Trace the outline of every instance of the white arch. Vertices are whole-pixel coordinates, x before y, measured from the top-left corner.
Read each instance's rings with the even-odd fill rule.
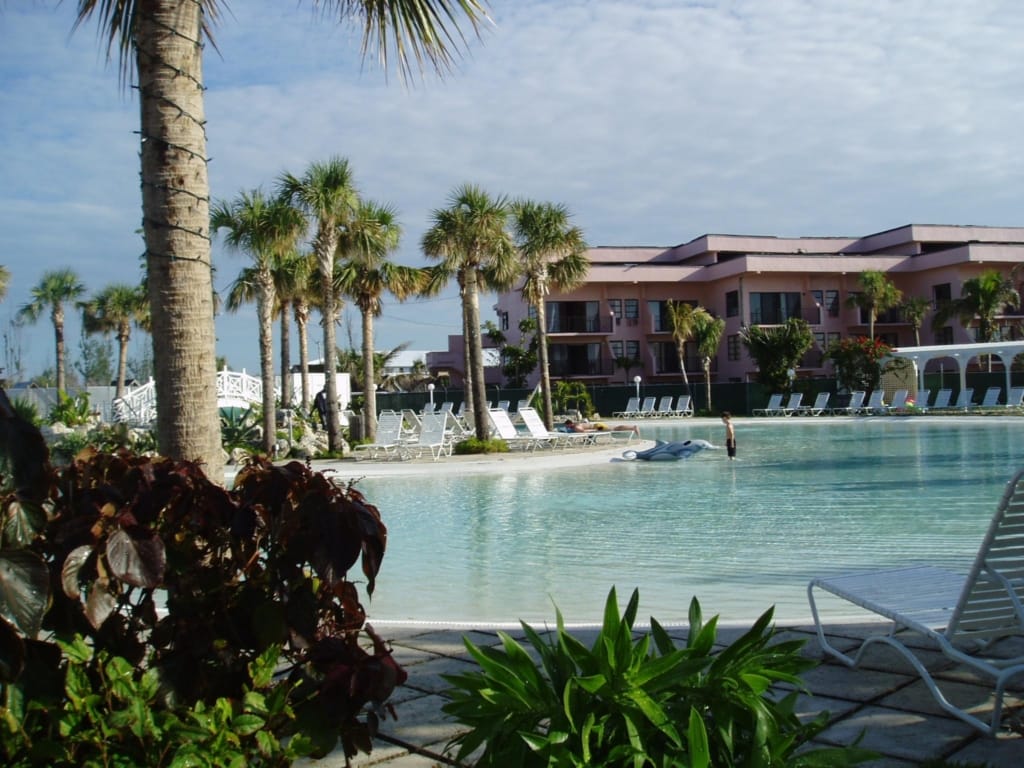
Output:
[[[917,374],[919,391],[924,391],[924,374],[927,363],[934,359],[951,358],[956,362],[959,371],[960,391],[966,390],[966,368],[970,360],[979,355],[994,355],[999,357],[1004,365],[1007,393],[1011,385],[1011,364],[1016,355],[1024,352],[1024,341],[1005,341],[997,342],[954,345],[939,345],[912,347],[900,347],[892,349],[890,356],[911,360]]]

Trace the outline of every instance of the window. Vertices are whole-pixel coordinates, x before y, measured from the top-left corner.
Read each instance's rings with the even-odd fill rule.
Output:
[[[537,322],[537,312],[536,308],[532,303],[528,307],[528,318],[533,321]]]
[[[821,290],[813,290],[810,292],[813,303],[814,302],[817,313],[817,318],[814,324],[823,324],[826,308],[824,302],[824,292]]]
[[[829,317],[839,317],[839,290],[825,290],[825,304]]]
[[[891,347],[899,347],[898,334],[896,333],[876,333],[876,338],[883,343]]]
[[[817,332],[813,334],[815,346],[823,351],[825,349],[826,337],[825,333],[819,333]]]
[[[505,331],[509,330],[509,312],[501,312],[500,323],[501,330]]]
[[[677,351],[674,343],[666,342],[654,342],[650,346],[652,356],[654,360],[654,374],[663,374],[680,373],[679,361]]]
[[[623,357],[623,342],[618,340],[609,342],[610,353],[613,361],[617,360]]]
[[[651,317],[651,327],[650,332],[655,333],[670,333],[674,330],[669,306],[670,302],[669,300],[658,301],[647,301],[648,311]],[[687,304],[695,308],[700,305],[697,300],[688,300],[678,301],[672,300],[676,303],[683,304]]]
[[[725,296],[726,310],[726,317],[733,317],[738,316],[740,312],[739,303],[739,292],[735,290],[733,291],[728,291]]]
[[[620,324],[623,316],[622,311],[622,304],[621,299],[616,298],[614,299],[608,299],[609,310],[614,316],[616,325]]]
[[[627,320],[639,320],[639,299],[625,299],[625,316]]]
[[[750,320],[752,324],[759,324],[777,325],[785,323],[788,319],[801,317],[801,294],[797,292],[775,293],[756,293],[750,293]]]
[[[639,341],[634,340],[630,340],[625,343],[626,356],[635,360],[639,360],[640,356],[639,345]]]
[[[576,302],[547,302],[547,332],[552,333],[593,333],[601,331],[600,312],[600,303],[596,301]]]
[[[944,305],[949,303],[952,299],[951,285],[949,282],[944,284],[937,284],[933,286],[933,298],[935,310]]]
[[[950,326],[946,326],[935,331],[935,344],[940,345],[946,345],[953,344],[953,328]]]
[[[591,344],[552,344],[549,350],[550,354],[549,365],[551,375],[560,377],[598,375],[610,373],[609,366],[602,366],[601,357],[601,344],[593,343]]]
[[[727,359],[731,361],[737,361],[741,359],[741,338],[739,334],[732,334],[727,337]]]

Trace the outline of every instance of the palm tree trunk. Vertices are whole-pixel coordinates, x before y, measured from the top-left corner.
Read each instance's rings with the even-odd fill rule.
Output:
[[[333,286],[333,256],[336,244],[336,240],[326,249],[326,254],[318,254],[321,279],[322,301],[322,316],[324,347],[324,358],[323,362],[327,400],[327,421],[328,449],[333,452],[340,449],[340,425],[338,415],[337,366],[337,355],[335,325],[336,321],[336,298]]]
[[[65,360],[64,355],[65,349],[63,313],[59,311],[55,308],[52,314],[52,321],[54,326],[55,338],[55,349],[56,361],[55,365],[56,381],[56,385],[59,392],[66,392],[66,383]]]
[[[209,190],[206,151],[202,72],[201,3],[176,0],[147,0],[136,17],[135,38],[141,118],[141,188],[157,401],[157,436],[160,453],[171,458],[200,460],[213,481],[222,482],[223,465],[216,391],[214,312],[210,239]]]
[[[281,380],[281,402],[282,408],[290,409],[293,404],[293,394],[292,379],[290,373],[290,318],[289,314],[290,302],[286,300],[280,300],[280,321],[281,329],[280,352]]]
[[[274,391],[274,364],[272,336],[273,321],[272,312],[274,300],[274,290],[270,275],[259,275],[260,284],[257,288],[257,310],[259,326],[258,332],[260,353],[261,380],[262,384],[263,432],[262,448],[265,453],[271,455],[276,439],[276,413]]]
[[[309,313],[308,306],[304,300],[295,300],[293,309],[299,338],[300,371],[301,385],[301,402],[303,411],[308,412],[310,407],[309,365],[308,352],[308,317]]]
[[[468,320],[466,305],[466,297],[465,278],[462,270],[458,276],[462,306],[463,338],[463,366],[463,385],[465,408],[467,412],[475,413],[474,402],[472,363],[470,353],[470,341],[471,327]]]
[[[119,343],[118,370],[115,394],[115,398],[121,399],[124,395],[127,367],[127,362],[128,348],[130,340],[130,325],[126,323],[120,327],[117,338]]]
[[[472,387],[474,403],[479,407],[474,407],[474,425],[477,439],[483,441],[488,439],[490,431],[487,410],[486,387],[484,372],[482,339],[480,329],[479,306],[477,287],[477,273],[474,267],[466,270],[465,289],[465,313],[468,330],[469,359],[472,378]]]
[[[679,360],[683,381],[688,394],[690,390],[688,378],[686,370],[685,341],[676,341],[677,355]]]
[[[711,359],[705,356],[703,363],[706,386],[706,407],[710,413],[712,412],[711,391]]]
[[[538,330],[538,359],[540,370],[541,393],[543,402],[543,418],[547,429],[552,430],[554,417],[553,410],[549,366],[548,343],[546,327],[546,303],[543,297],[535,304],[537,316]]]
[[[374,364],[374,338],[373,313],[371,308],[360,307],[362,316],[362,331],[363,339],[362,352],[363,358],[364,402],[363,406],[364,436],[372,442],[376,440],[376,390]]]

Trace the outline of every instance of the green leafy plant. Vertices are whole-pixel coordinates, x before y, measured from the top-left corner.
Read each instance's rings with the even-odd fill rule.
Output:
[[[38,426],[43,422],[38,407],[35,402],[22,398],[15,398],[12,402],[13,410],[24,420],[33,425]]]
[[[889,346],[877,339],[872,339],[862,336],[855,338],[844,338],[832,343],[826,353],[826,357],[835,365],[839,385],[851,391],[856,390],[874,391],[879,385],[883,371],[883,361],[892,350]]]
[[[123,741],[145,726],[142,709],[208,729],[212,739],[247,753],[245,760],[179,762],[174,765],[261,765],[268,739],[305,738],[312,756],[324,755],[340,742],[347,756],[368,750],[390,691],[406,677],[383,642],[365,622],[365,611],[348,571],[359,562],[367,593],[372,595],[385,550],[386,529],[377,510],[352,487],[340,487],[296,461],[279,467],[257,456],[238,472],[232,492],[207,479],[198,463],[84,449],[66,466],[54,469],[39,431],[19,418],[0,389],[0,449],[9,453],[0,535],[0,764],[20,759],[26,745],[44,744],[64,727],[62,718],[79,706],[78,663],[100,699],[124,682],[120,660],[155,677],[131,677],[137,687],[130,713],[106,716],[103,701],[89,698],[91,724],[80,721],[85,740]],[[252,713],[255,692],[275,698],[275,711],[295,714],[269,721],[266,738],[234,743],[236,719]],[[150,762],[60,761],[47,753],[47,765],[158,765]],[[92,651],[90,658],[70,658],[78,634]],[[264,676],[268,653],[280,675],[267,687]]]
[[[481,669],[445,677],[452,686],[444,711],[469,728],[448,746],[458,748],[457,761],[477,752],[477,767],[518,766],[837,766],[865,761],[876,756],[858,748],[807,749],[808,741],[825,727],[827,713],[803,724],[794,713],[796,692],[775,698],[771,687],[779,682],[800,688],[799,674],[816,663],[800,656],[801,641],[778,641],[770,624],[773,611],[766,611],[750,630],[723,651],[715,651],[717,616],[705,624],[696,598],[690,605],[688,640],[678,648],[666,630],[652,618],[651,632],[632,639],[639,597],[636,590],[620,618],[614,587],[607,598],[601,631],[589,648],[566,631],[561,613],[557,611],[557,630],[549,640],[525,623],[521,624],[531,651],[501,631],[502,648],[479,647],[464,638],[465,645]]]
[[[58,401],[49,414],[48,420],[50,424],[61,423],[71,427],[87,424],[91,416],[88,392],[84,391],[72,397],[62,391],[58,390],[57,395]]]
[[[789,375],[789,370],[797,370],[804,355],[814,345],[814,336],[807,322],[799,318],[791,317],[783,325],[777,326],[754,325],[741,332],[741,342],[758,365],[758,382],[774,392],[790,390],[791,382]]]
[[[563,414],[579,410],[587,419],[594,414],[594,406],[589,392],[583,382],[565,381],[557,381],[552,392],[552,405],[554,413]]]
[[[504,440],[498,439],[490,439],[482,441],[474,437],[470,437],[455,444],[452,451],[457,455],[466,455],[509,452],[509,446]]]
[[[222,444],[226,450],[241,448],[255,450],[260,446],[262,431],[262,417],[261,410],[255,407],[250,409],[222,408],[220,414]]]

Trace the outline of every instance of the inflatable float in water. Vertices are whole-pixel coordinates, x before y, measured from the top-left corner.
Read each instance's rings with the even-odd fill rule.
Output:
[[[642,451],[628,450],[623,453],[623,458],[629,460],[660,461],[676,461],[688,458],[704,450],[715,449],[717,447],[705,440],[697,439],[673,442],[657,440],[654,447]]]

